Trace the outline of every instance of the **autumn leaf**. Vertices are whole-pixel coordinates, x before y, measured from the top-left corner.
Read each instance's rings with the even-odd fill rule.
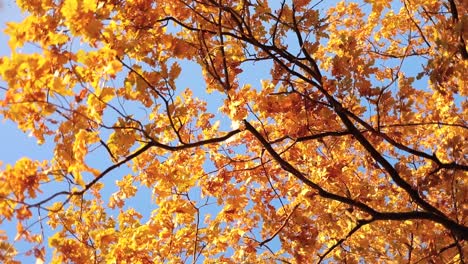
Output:
[[[17,0],[25,19],[5,24],[10,54],[0,57],[0,115],[38,142],[46,160],[41,162],[33,149],[21,149],[25,157],[0,165],[0,262],[9,263],[25,258],[28,263],[286,263],[463,263],[468,235],[466,201],[467,149],[467,68],[466,5],[457,0],[427,1],[370,0],[362,1],[183,1]],[[8,143],[3,153],[10,155]]]

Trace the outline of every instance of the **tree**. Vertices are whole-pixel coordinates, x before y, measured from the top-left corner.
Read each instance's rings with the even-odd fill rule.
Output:
[[[17,239],[31,243],[30,252],[39,260],[44,260],[47,248],[53,252],[53,263],[280,263],[360,262],[429,263],[464,263],[467,236],[467,134],[468,55],[467,4],[460,0],[347,1],[337,2],[301,0],[288,1],[246,0],[62,0],[16,1],[28,15],[22,23],[9,23],[5,31],[10,37],[11,56],[1,58],[0,75],[5,82],[0,113],[37,138],[39,144],[53,141],[52,160],[40,161],[24,158],[2,168],[0,184],[0,222],[17,222]],[[0,259],[12,264],[18,252],[12,238],[3,236]],[[135,198],[150,190],[153,207],[142,211],[136,209]],[[37,53],[21,53],[23,45],[35,45]]]

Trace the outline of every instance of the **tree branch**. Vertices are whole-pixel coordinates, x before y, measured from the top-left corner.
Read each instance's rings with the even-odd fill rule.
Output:
[[[288,215],[282,225],[277,229],[273,235],[259,243],[259,246],[262,246],[274,239],[281,231],[286,225],[289,221],[292,215],[295,211],[300,205],[300,203],[294,206],[292,210]]]

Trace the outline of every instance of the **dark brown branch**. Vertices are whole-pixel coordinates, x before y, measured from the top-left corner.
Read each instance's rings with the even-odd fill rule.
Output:
[[[40,201],[36,203],[28,205],[28,208],[37,207],[41,206],[41,205],[50,201],[59,196],[64,195],[70,195],[73,193],[66,191],[63,191],[55,193],[47,198]]]
[[[421,151],[413,149],[407,146],[397,142],[384,133],[376,130],[370,125],[359,117],[353,113],[345,109],[346,114],[356,121],[368,130],[383,138],[392,145],[401,150],[405,151],[414,155],[428,159],[434,162],[442,168],[447,169],[457,169],[461,170],[468,171],[468,165],[458,164],[454,162],[450,163],[444,163],[439,160],[434,154],[431,155]]]
[[[295,138],[295,139],[288,136],[284,136],[280,138],[270,141],[270,144],[274,144],[282,141],[286,139],[291,139],[295,141],[296,142],[300,142],[318,139],[331,136],[334,137],[348,135],[350,135],[350,132],[346,131],[330,131],[328,132],[324,132],[316,134],[306,136]]]
[[[281,226],[277,229],[273,235],[263,241],[259,243],[259,246],[262,246],[274,239],[281,231],[286,225],[289,221],[292,215],[295,211],[300,205],[301,204],[296,204],[293,208],[291,212],[290,212]]]
[[[159,91],[156,88],[156,87],[151,84],[143,75],[138,72],[132,67],[125,63],[121,58],[117,57],[115,58],[126,68],[131,72],[138,76],[141,80],[145,82],[145,84],[155,92],[163,101],[165,105],[167,115],[170,123],[179,141],[182,143],[184,142],[180,134],[178,128],[177,130],[172,116],[169,110],[169,100],[165,98],[163,94]]]
[[[314,71],[308,67],[295,56],[285,50],[273,45],[262,44],[256,39],[252,36],[248,36],[248,37],[244,35],[240,36],[230,32],[223,31],[222,34],[245,42],[257,47],[261,49],[269,55],[272,59],[283,67],[286,71],[295,76],[307,81],[310,84],[322,91],[326,91],[321,88],[321,80],[317,80],[317,82],[307,77],[300,73],[289,68],[278,56],[279,56],[285,59],[289,62],[297,65],[303,69],[312,76],[314,75]],[[201,29],[190,26],[180,21],[173,17],[166,17],[157,21],[161,22],[172,21],[184,28],[192,31],[201,32],[206,32],[215,35],[219,32],[205,29]]]
[[[468,239],[468,227],[459,224],[453,221],[438,209],[430,204],[420,196],[417,190],[416,190],[400,176],[398,172],[375,148],[356,127],[348,117],[347,112],[337,101],[335,105],[336,112],[340,117],[342,121],[361,145],[365,148],[375,161],[382,165],[394,182],[408,193],[413,200],[424,209],[434,214],[432,220],[440,223],[448,229],[453,231],[464,239]]]
[[[304,41],[301,34],[296,17],[296,12],[295,7],[293,2],[293,11],[292,15],[293,21],[293,28],[292,28],[295,33],[298,40],[298,42],[302,52],[305,56],[307,60],[311,65],[313,69],[311,72],[312,77],[316,80],[320,81],[322,78],[319,68],[316,62],[311,56],[307,49],[305,47]]]
[[[420,126],[428,126],[433,125],[442,126],[446,126],[459,127],[464,129],[468,129],[468,125],[452,123],[438,122],[433,122],[429,121],[429,122],[407,123],[391,124],[383,125],[379,126],[382,128],[391,127],[401,127]]]
[[[228,31],[223,33],[237,39],[245,41],[253,45],[258,47],[268,54],[287,71],[293,75],[302,79],[317,88],[327,99],[333,107],[345,126],[376,161],[383,166],[394,182],[408,193],[413,200],[426,210],[440,216],[439,221],[445,222],[449,229],[454,228],[463,234],[463,237],[468,237],[468,231],[466,227],[459,225],[451,220],[439,210],[420,197],[417,191],[407,182],[402,178],[396,170],[374,147],[362,134],[351,121],[348,117],[342,105],[322,87],[320,79],[318,83],[295,71],[289,67],[279,58],[276,55],[280,56],[288,61],[297,65],[306,72],[312,76],[314,75],[314,70],[308,67],[287,51],[279,48],[275,46],[271,46],[260,43],[253,37],[249,38],[245,36],[238,36]],[[199,31],[198,29],[188,26],[171,17],[166,18],[174,21],[187,29]],[[296,177],[308,181],[300,172],[295,172]],[[283,164],[284,168],[292,173],[294,170],[291,171],[290,164]],[[311,187],[315,185],[314,189],[321,190],[321,188],[314,183],[309,181]],[[342,199],[343,197],[338,198]]]
[[[371,219],[369,220],[358,220],[358,224],[348,232],[348,234],[343,238],[339,240],[331,247],[325,252],[321,255],[319,255],[319,259],[318,263],[320,263],[325,259],[328,254],[332,252],[335,248],[339,246],[349,238],[362,227],[374,221]]]
[[[156,147],[164,149],[170,151],[175,151],[192,148],[198,147],[203,145],[217,143],[224,141],[237,134],[241,132],[238,128],[237,130],[230,131],[230,132],[223,136],[217,138],[213,138],[193,143],[189,143],[177,146],[171,146],[167,145],[154,141],[152,141],[146,144],[141,148],[126,157],[122,160],[112,165],[107,168],[91,181],[85,185],[85,186],[82,190],[73,192],[64,191],[56,193],[36,203],[29,205],[28,208],[35,207],[39,206],[50,201],[55,198],[62,195],[69,195],[70,197],[76,195],[82,195],[94,185],[98,182],[106,175],[115,169],[119,167],[129,161],[140,155],[152,147]]]
[[[293,166],[282,158],[272,147],[270,143],[266,141],[266,140],[248,121],[244,120],[245,125],[247,130],[252,133],[268,152],[279,164],[283,169],[289,172],[302,182],[313,189],[317,191],[319,195],[325,198],[329,198],[335,200],[348,204],[353,205],[368,213],[373,214],[378,213],[368,206],[360,202],[341,196],[326,191],[317,184],[310,180]]]
[[[110,149],[106,143],[101,139],[100,138],[100,142],[103,147],[104,145],[104,147],[110,156],[113,162],[117,162],[117,161],[116,157],[115,157]]]
[[[434,210],[428,210],[428,212],[410,211],[412,212],[379,212],[365,204],[347,197],[344,197],[327,191],[317,184],[307,178],[306,176],[285,160],[275,151],[271,145],[248,121],[244,120],[244,123],[247,131],[251,132],[280,166],[293,175],[299,180],[308,186],[317,191],[318,195],[324,198],[338,201],[355,207],[371,215],[374,220],[398,220],[421,219],[430,220],[441,224],[458,235],[461,239],[468,240],[468,227],[457,223],[447,217],[437,209],[433,207],[419,197],[417,193],[415,197],[419,198],[420,202],[430,209],[434,208]],[[363,143],[368,145],[369,151],[378,160],[383,159],[382,163],[387,163],[391,167],[390,172],[395,171],[396,175],[392,175],[395,182],[397,181],[405,187],[409,186],[411,192],[416,192],[408,183],[401,178],[393,167],[375,150],[354,125],[349,127],[356,129],[352,133],[356,138],[356,136],[364,138]],[[344,120],[351,122],[348,118]]]
[[[408,16],[419,32],[423,40],[429,48],[430,47],[431,47],[430,43],[429,43],[424,34],[422,31],[421,27],[418,25],[412,16],[408,8],[406,1],[403,1],[404,6],[406,11],[407,11]]]
[[[458,45],[460,53],[461,54],[463,59],[466,60],[468,59],[468,52],[467,50],[465,41],[463,36],[464,32],[464,27],[463,23],[461,26],[462,27],[460,30],[459,41]],[[457,7],[454,0],[448,0],[450,7],[450,11],[452,14],[452,19],[454,23],[458,23],[459,21],[459,19]]]
[[[456,243],[452,243],[442,248],[438,251],[430,254],[420,259],[413,263],[416,263],[414,264],[420,263],[429,258],[430,258],[435,255],[439,255],[443,253],[445,251],[451,248],[456,247]],[[424,263],[426,263],[425,261]]]
[[[222,59],[223,68],[225,77],[224,80],[224,87],[223,87],[226,91],[230,90],[231,86],[229,78],[229,72],[227,64],[227,60],[225,51],[224,42],[224,37],[222,33],[222,10],[223,9],[219,8],[218,19],[218,31],[220,42],[220,48]],[[222,6],[222,0],[219,0],[219,5]]]

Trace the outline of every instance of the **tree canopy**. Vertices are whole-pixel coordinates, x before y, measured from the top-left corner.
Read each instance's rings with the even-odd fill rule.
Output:
[[[11,55],[0,58],[0,75],[5,84],[1,91],[0,114],[41,143],[51,143],[50,161],[24,157],[13,164],[3,164],[0,173],[0,224],[13,223],[18,227],[15,238],[0,229],[0,262],[16,264],[19,254],[27,253],[42,263],[48,255],[53,263],[321,263],[464,263],[468,233],[467,181],[468,133],[467,114],[468,74],[468,7],[464,0],[404,0],[322,1],[300,0],[17,0],[17,4],[27,15],[23,22],[7,24],[5,32],[10,38]],[[30,247],[26,253],[17,249],[22,240]],[[138,206],[144,200],[151,207]],[[27,47],[34,47],[34,52],[23,51]]]

